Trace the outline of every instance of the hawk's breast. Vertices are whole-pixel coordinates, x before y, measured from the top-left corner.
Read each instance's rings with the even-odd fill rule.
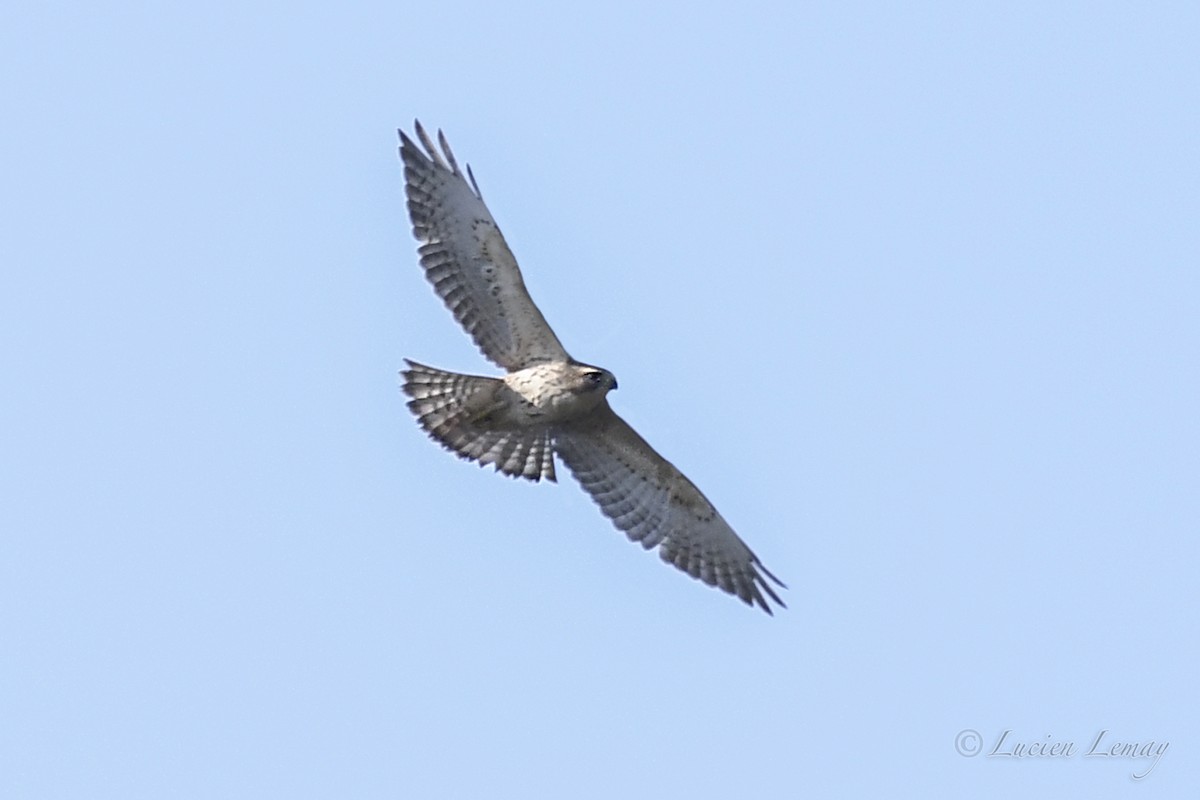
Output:
[[[531,414],[536,414],[543,423],[566,422],[589,413],[603,400],[605,392],[597,390],[584,376],[584,371],[572,364],[563,362],[551,362],[536,365],[510,373],[504,379],[505,383],[529,405]]]

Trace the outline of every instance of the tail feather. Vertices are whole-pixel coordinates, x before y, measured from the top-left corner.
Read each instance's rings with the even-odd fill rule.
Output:
[[[552,482],[556,480],[550,429],[534,427],[498,427],[495,419],[504,408],[506,388],[502,380],[443,371],[406,359],[408,369],[403,371],[403,391],[412,399],[407,403],[423,429],[442,446],[463,458],[476,461],[482,466],[488,464],[507,475],[536,481],[544,479]]]

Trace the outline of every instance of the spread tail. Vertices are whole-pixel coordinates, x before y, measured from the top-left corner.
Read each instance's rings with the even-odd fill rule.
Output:
[[[423,429],[442,446],[463,458],[476,461],[481,465],[490,464],[505,475],[530,479],[556,481],[550,429],[537,427],[504,427],[496,422],[507,403],[506,395],[509,391],[502,380],[443,371],[406,359],[407,369],[401,372],[404,379],[403,390],[411,399],[407,404]]]

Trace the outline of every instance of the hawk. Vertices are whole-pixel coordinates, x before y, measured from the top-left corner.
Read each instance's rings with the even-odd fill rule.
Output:
[[[469,165],[464,175],[440,130],[436,146],[418,121],[414,129],[421,146],[399,130],[408,209],[424,275],[484,355],[508,373],[497,379],[447,372],[406,359],[403,387],[409,407],[428,436],[458,456],[529,481],[556,481],[555,456],[562,461],[616,527],[647,550],[658,548],[660,558],[692,576],[772,615],[769,601],[786,606],[771,585],[786,586],[771,574],[696,486],[613,411],[606,397],[618,384],[610,371],[577,361],[569,355],[528,294],[515,259],[485,203]]]

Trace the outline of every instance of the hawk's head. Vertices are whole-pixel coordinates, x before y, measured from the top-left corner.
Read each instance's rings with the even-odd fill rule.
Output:
[[[580,383],[578,390],[586,392],[597,392],[604,394],[611,390],[618,389],[618,384],[616,378],[611,372],[602,368],[577,363],[576,368]]]

